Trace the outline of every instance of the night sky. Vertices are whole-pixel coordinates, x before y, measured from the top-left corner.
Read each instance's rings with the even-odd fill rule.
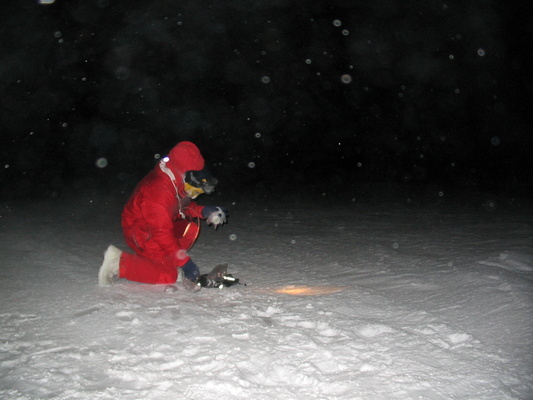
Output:
[[[2,1],[1,9],[0,96],[0,186],[2,191],[22,195],[56,196],[92,188],[130,190],[177,141],[190,140],[197,143],[222,187],[259,188],[274,192],[281,187],[310,187],[320,191],[357,187],[370,183],[442,188],[471,188],[502,193],[527,192],[532,175],[532,124],[527,116],[532,90],[525,53],[530,53],[531,26],[524,11],[504,1],[362,0],[236,0],[228,1],[178,0],[135,1],[129,0],[30,1]]]

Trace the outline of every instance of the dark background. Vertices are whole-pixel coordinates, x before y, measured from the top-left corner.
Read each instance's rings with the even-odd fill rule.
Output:
[[[0,130],[0,185],[2,192],[22,196],[58,196],[95,189],[127,193],[177,141],[190,140],[198,144],[215,176],[221,181],[220,190],[263,191],[273,194],[299,190],[353,194],[372,183],[432,192],[478,190],[502,195],[527,194],[532,176],[532,127],[529,117],[532,86],[526,72],[532,68],[525,56],[530,52],[531,27],[524,9],[505,1],[357,0],[242,0],[224,1],[182,0],[134,1],[130,0],[56,1],[50,4],[22,0],[2,2],[0,22]]]

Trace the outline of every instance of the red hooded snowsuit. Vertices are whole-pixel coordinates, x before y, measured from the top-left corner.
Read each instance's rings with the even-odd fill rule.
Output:
[[[195,221],[197,217],[201,218],[203,206],[199,206],[185,194],[183,177],[188,170],[198,171],[204,169],[204,160],[197,146],[190,142],[180,142],[170,152],[168,158],[158,164],[138,185],[124,208],[122,215],[122,226],[126,243],[137,254],[122,253],[120,262],[119,277],[133,281],[156,284],[176,283],[178,272],[177,268],[182,266],[190,259],[186,252],[194,243],[198,234],[199,228]]]

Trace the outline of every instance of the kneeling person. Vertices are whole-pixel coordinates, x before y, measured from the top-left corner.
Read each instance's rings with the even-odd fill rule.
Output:
[[[198,268],[186,252],[192,247],[198,236],[200,228],[196,222],[200,219],[206,219],[208,224],[217,226],[226,222],[227,211],[224,207],[198,205],[194,200],[202,193],[211,194],[218,182],[205,167],[205,161],[197,146],[190,142],[179,142],[137,186],[122,212],[122,228],[127,245],[133,250],[134,254],[123,252],[111,244],[104,254],[104,261],[99,272],[99,285],[111,285],[116,278],[124,278],[131,281],[153,284],[165,284],[176,283],[180,269],[185,279],[196,282],[200,275]]]

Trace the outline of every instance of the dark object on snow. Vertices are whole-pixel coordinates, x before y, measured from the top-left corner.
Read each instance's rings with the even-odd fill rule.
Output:
[[[209,274],[202,274],[199,279],[197,283],[198,286],[208,288],[222,288],[231,286],[236,284],[240,284],[238,278],[234,278],[233,275],[227,273],[228,264],[220,264],[215,267]]]

